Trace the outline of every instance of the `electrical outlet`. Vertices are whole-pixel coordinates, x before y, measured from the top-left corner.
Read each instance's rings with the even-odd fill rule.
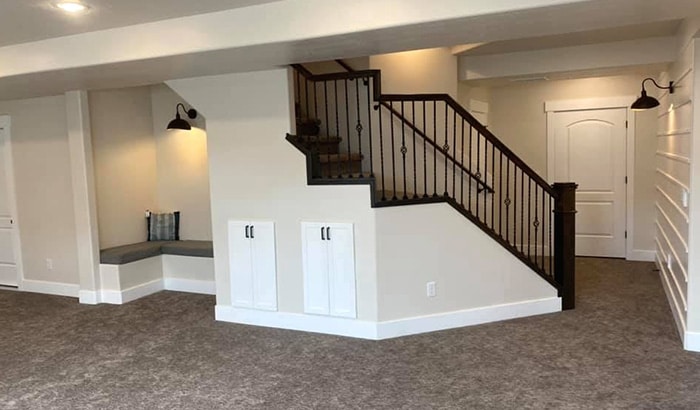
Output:
[[[46,261],[46,266],[47,270],[53,270],[53,260],[49,258],[47,258]]]
[[[427,296],[430,297],[435,297],[436,295],[436,283],[434,282],[429,282],[426,284]]]
[[[687,208],[689,205],[689,195],[688,191],[684,190],[683,189],[682,196],[682,201],[683,207]]]

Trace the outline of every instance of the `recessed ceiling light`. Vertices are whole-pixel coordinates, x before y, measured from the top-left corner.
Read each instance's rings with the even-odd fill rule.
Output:
[[[76,1],[68,1],[64,2],[60,2],[55,4],[57,8],[68,13],[75,14],[86,12],[89,8],[87,5]]]

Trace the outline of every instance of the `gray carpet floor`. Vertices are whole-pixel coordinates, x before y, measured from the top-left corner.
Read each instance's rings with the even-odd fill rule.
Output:
[[[333,409],[337,408],[408,409],[700,409],[700,355],[683,351],[654,264],[600,259],[578,259],[577,310],[377,342],[213,322],[214,297],[164,292],[121,306],[81,306],[73,299],[0,290],[0,409]]]

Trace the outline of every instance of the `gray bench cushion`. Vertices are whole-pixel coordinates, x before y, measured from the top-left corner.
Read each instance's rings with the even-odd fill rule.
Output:
[[[163,243],[161,248],[163,254],[190,256],[203,257],[213,257],[213,246],[211,241],[182,240],[184,241],[171,241]]]
[[[100,263],[119,265],[136,261],[163,254],[169,254],[186,256],[207,257],[213,257],[213,246],[211,241],[191,241],[154,241],[137,243],[101,250],[100,255]]]
[[[152,242],[144,242],[132,244],[106,249],[100,252],[100,262],[104,264],[114,264],[119,265],[159,255],[161,254],[161,248],[163,242],[154,241]]]

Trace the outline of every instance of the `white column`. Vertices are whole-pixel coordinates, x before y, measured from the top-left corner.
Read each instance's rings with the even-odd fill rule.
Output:
[[[97,213],[93,159],[91,140],[91,132],[87,91],[70,91],[65,94],[66,102],[67,128],[69,140],[71,163],[71,170],[77,245],[80,286],[79,303],[92,304],[100,303],[99,258],[99,251]]]

